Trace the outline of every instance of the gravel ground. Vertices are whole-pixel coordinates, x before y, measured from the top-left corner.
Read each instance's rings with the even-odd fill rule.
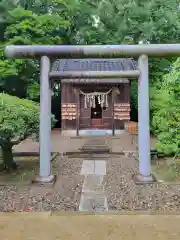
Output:
[[[0,211],[54,211],[58,210],[73,211],[77,211],[78,209],[83,181],[84,181],[84,177],[79,175],[81,168],[82,163],[83,159],[69,159],[66,156],[62,159],[60,156],[56,161],[57,180],[54,186],[39,186],[35,185],[27,186],[12,186],[0,187]]]
[[[136,185],[132,179],[132,175],[137,173],[138,169],[138,165],[136,159],[135,161],[133,156],[129,157],[121,156],[120,158],[115,156],[107,159],[107,175],[105,176],[104,183],[107,194],[109,212],[110,211],[140,210],[144,211],[148,210],[157,211],[157,210],[164,211],[169,211],[180,212],[180,185],[174,184],[161,183],[157,183],[146,185]]]
[[[71,158],[67,156],[62,156],[64,157],[59,157],[56,161],[56,166],[58,174],[59,175],[64,175],[62,176],[67,175],[65,176],[79,175],[83,161],[83,159],[81,158]]]
[[[123,155],[115,156],[116,155],[106,158],[107,166],[107,173],[104,179],[104,186],[108,203],[108,211],[143,210],[141,211],[150,210],[180,212],[180,185],[163,183],[139,186],[141,185],[135,185],[132,179],[132,175],[136,173],[138,168],[137,163],[133,156],[121,156]],[[58,210],[63,211],[78,211],[80,198],[84,177],[79,175],[82,165],[83,159],[76,159],[66,157],[62,158],[60,156],[56,162],[58,175],[57,176],[57,180],[54,186],[48,186],[44,187],[32,185],[30,186],[12,186],[0,187],[0,211],[54,211]]]

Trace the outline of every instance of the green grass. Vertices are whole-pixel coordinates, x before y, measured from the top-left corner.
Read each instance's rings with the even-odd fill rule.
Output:
[[[0,172],[0,185],[17,185],[30,184],[34,178],[38,175],[39,171],[39,157],[26,157],[22,156],[24,157],[14,157],[14,159],[19,165],[19,169],[10,173],[4,172],[6,171]],[[52,170],[55,174],[56,170],[56,160],[55,158],[53,162],[52,160]]]
[[[159,164],[156,163],[158,163],[157,161],[153,161],[152,164],[152,171],[156,173],[157,177],[159,180],[163,180],[165,182],[180,182],[180,164],[177,162],[173,163],[170,163],[170,159],[163,159],[159,161]]]

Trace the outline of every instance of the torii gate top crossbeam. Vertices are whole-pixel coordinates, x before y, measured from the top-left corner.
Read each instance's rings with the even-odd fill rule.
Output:
[[[53,46],[53,45],[49,46],[45,45],[44,46],[40,45],[29,45],[21,46],[13,45],[5,47],[5,53],[6,57],[13,58],[31,58],[45,56],[51,57],[68,58],[107,58],[130,57],[137,57],[144,54],[150,56],[155,57],[176,56],[180,56],[180,44],[149,44],[143,45],[145,44],[139,45],[87,45],[83,46],[79,45],[57,45]]]

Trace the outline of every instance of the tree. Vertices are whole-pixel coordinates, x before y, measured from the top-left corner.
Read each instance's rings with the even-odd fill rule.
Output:
[[[5,94],[1,93],[0,96],[0,145],[2,150],[4,162],[4,169],[9,171],[14,168],[16,168],[16,165],[13,159],[12,149],[13,145],[17,144],[31,135],[35,133],[38,138],[39,124],[39,113],[40,111],[39,104],[29,100],[19,98]],[[55,122],[54,116],[52,116],[52,126],[54,126]]]
[[[151,43],[151,44],[164,43],[178,43],[180,36],[180,11],[179,4],[177,0],[152,0],[148,1],[144,0],[140,1],[136,0],[112,0],[114,1],[102,0],[97,5],[97,9],[96,13],[99,19],[98,27],[99,31],[104,33],[104,38],[107,44],[137,44],[142,43],[146,44]],[[160,77],[169,66],[175,59],[170,58],[166,59],[150,59],[150,70],[151,82],[156,81],[156,75],[159,81],[161,81]]]
[[[152,0],[148,1],[144,0],[139,1],[137,0],[132,1],[130,0],[115,0],[111,1],[105,0],[99,2],[97,9],[97,14],[99,17],[100,22],[100,26],[104,28],[104,32],[109,43],[119,44],[125,43],[138,44],[139,42],[148,43],[165,43],[170,42],[174,43],[177,42],[180,34],[179,9],[179,3],[175,0]]]
[[[96,36],[91,38],[92,34],[92,29],[94,21],[93,16],[93,11],[88,2],[83,0],[27,0],[8,1],[0,0],[0,8],[1,18],[3,19],[2,24],[0,21],[0,27],[2,36],[0,39],[1,50],[0,51],[0,90],[12,95],[16,95],[22,98],[30,97],[29,92],[33,87],[36,92],[39,81],[39,62],[34,60],[20,59],[22,60],[8,60],[3,57],[3,46],[11,44],[19,45],[30,44],[47,44],[51,45],[62,44],[71,44],[84,43],[93,38],[96,42]],[[31,94],[31,97],[36,95],[38,94]]]
[[[97,8],[96,13],[96,17],[99,19],[98,28],[99,35],[103,35],[104,42],[101,37],[97,38],[99,43],[114,44],[137,44],[141,43],[145,44],[166,43],[178,43],[180,36],[180,14],[179,4],[177,0],[152,0],[148,1],[144,0],[140,1],[136,0],[114,0],[110,1],[106,0],[101,1],[96,1]],[[150,86],[153,87],[157,81],[161,84],[163,80],[162,75],[166,72],[167,74],[169,66],[176,60],[173,58],[159,59],[155,59],[149,58],[150,72]],[[137,84],[133,82],[132,95],[132,102],[137,111]]]
[[[7,22],[4,34],[4,41],[2,45],[18,44],[22,45],[27,44],[47,44],[51,45],[56,44],[60,44],[64,43],[63,37],[61,37],[61,31],[65,31],[69,26],[69,22],[65,20],[59,15],[40,14],[38,15],[33,13],[32,11],[26,10],[20,7],[18,7],[8,12]],[[30,85],[39,83],[39,62],[36,60],[19,59],[15,60],[9,59],[8,60],[3,57],[3,48],[1,49],[0,72],[0,90],[10,94],[25,98],[27,96],[28,86]]]
[[[1,47],[7,44],[103,44],[112,44],[165,43],[175,43],[179,41],[180,35],[180,14],[179,2],[176,0],[152,0],[148,1],[128,0],[98,0],[94,1],[90,0],[14,0],[0,0],[0,8],[1,18],[0,27],[1,33],[0,35]],[[5,59],[1,51],[0,70],[0,91],[1,91],[24,98],[28,98],[32,100],[39,101],[39,62],[35,60],[9,60]],[[154,59],[150,58],[150,85],[152,106],[151,121],[156,113],[153,107],[157,104],[154,94],[157,94],[157,90],[164,91],[164,74],[169,72],[169,68],[176,59],[172,58],[164,59]],[[132,83],[132,102],[137,111],[137,82]],[[152,129],[153,133],[156,133],[155,128],[153,124]]]

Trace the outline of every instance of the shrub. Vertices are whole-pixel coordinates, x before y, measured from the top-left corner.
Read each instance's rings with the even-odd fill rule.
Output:
[[[163,77],[164,81],[162,84],[160,89],[156,90],[154,96],[152,108],[153,112],[152,125],[153,132],[157,135],[157,149],[163,152],[167,155],[173,155],[179,152],[178,156],[180,156],[180,69],[180,57],[174,64],[171,72],[167,74]]]
[[[25,139],[32,134],[36,134],[38,137],[39,127],[39,117],[40,109],[39,104],[29,100],[23,99],[2,93],[0,95],[0,145],[2,149],[4,164],[4,169],[10,170],[16,167],[16,165],[13,161],[12,149],[13,145],[17,144],[21,141]],[[55,119],[52,115],[52,125],[56,124],[55,123]]]

